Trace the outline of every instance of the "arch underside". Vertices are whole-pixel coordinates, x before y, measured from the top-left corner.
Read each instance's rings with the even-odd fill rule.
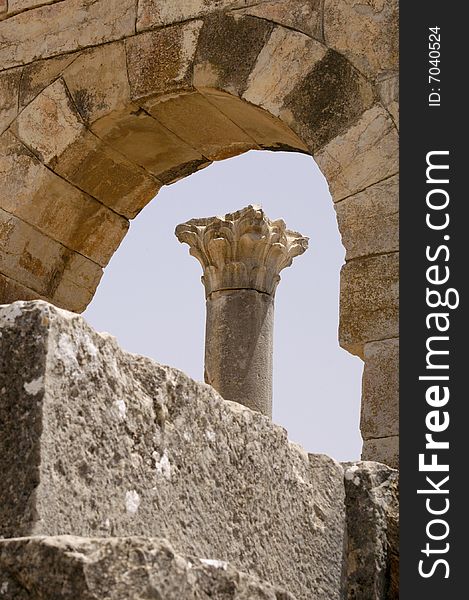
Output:
[[[39,298],[80,313],[92,298],[107,263],[128,230],[129,223],[162,187],[220,160],[254,149],[299,151],[313,155],[330,186],[347,255],[341,275],[339,340],[343,347],[365,359],[362,412],[362,434],[365,440],[364,456],[395,463],[397,453],[398,229],[397,180],[398,175],[396,1],[367,2],[367,10],[360,10],[349,0],[190,1],[182,5],[171,0],[65,1],[44,6],[32,0],[23,11],[11,9],[0,23],[0,65],[1,108],[0,113],[0,302]]]

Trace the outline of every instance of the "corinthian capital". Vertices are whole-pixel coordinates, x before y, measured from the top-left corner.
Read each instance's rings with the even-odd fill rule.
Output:
[[[175,234],[181,243],[187,243],[190,247],[190,254],[197,258],[203,269],[202,281],[205,287],[207,298],[212,292],[230,289],[251,289],[273,295],[280,280],[279,272],[283,269],[291,265],[294,257],[303,253],[308,248],[308,239],[297,232],[287,230],[283,220],[271,221],[260,207],[251,205],[236,212],[227,214],[223,217],[214,217],[199,219],[193,219],[176,227]]]

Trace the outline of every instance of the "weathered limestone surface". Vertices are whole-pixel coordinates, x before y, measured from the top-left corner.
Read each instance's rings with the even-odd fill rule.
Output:
[[[375,342],[367,343],[364,348],[365,365],[363,379],[363,392],[361,414],[361,432],[364,439],[381,438],[399,435],[399,339],[389,339]]]
[[[273,23],[250,17],[241,18],[236,15],[228,15],[219,13],[204,19],[204,25],[201,31],[194,66],[194,84],[197,88],[202,87],[209,87],[221,89],[234,95],[241,96],[246,87],[247,81],[259,55],[267,42],[274,27]]]
[[[293,31],[283,27],[275,27],[267,43],[263,48],[249,77],[247,89],[243,95],[245,99],[254,104],[262,106],[275,116],[279,116],[286,97],[317,63],[323,59],[327,51],[326,47],[322,44],[301,33]],[[298,65],[291,77],[282,84],[286,71],[294,63]]]
[[[250,7],[237,10],[236,14],[246,14],[262,18],[288,27],[306,34],[323,42],[322,10],[323,0],[271,0],[257,3]]]
[[[244,405],[271,417],[272,411],[273,343],[274,319],[274,300],[272,296],[248,288],[223,292],[214,292],[206,302],[207,311],[205,343],[205,381],[214,387],[224,398]]]
[[[235,600],[296,600],[289,592],[240,571],[226,562],[205,557],[198,558],[183,556],[175,552],[165,539],[136,537],[118,538],[83,538],[71,536],[24,538],[0,541],[0,593],[3,600],[90,600],[96,598],[111,600],[136,600],[142,598],[159,598],[167,600],[223,600],[229,598]]]
[[[338,136],[313,156],[328,181],[334,202],[341,200],[393,175],[398,172],[398,137],[396,128],[388,113],[381,106],[375,106],[364,113],[361,119],[353,125],[344,133]]]
[[[176,2],[173,0],[139,0],[138,10],[137,29],[142,30],[155,27],[159,27],[176,22],[203,16],[209,13],[220,10],[233,9],[252,4],[258,4],[264,0],[185,0]]]
[[[199,33],[202,26],[202,21],[193,21],[189,23],[135,36],[126,42],[127,62],[132,100],[155,94],[169,93],[190,88],[192,81],[192,63],[197,44]]]
[[[339,338],[342,347],[364,358],[364,346],[367,342],[399,337],[398,325],[399,269],[399,252],[374,256],[357,258],[346,263],[341,269],[341,292]]]
[[[87,258],[68,249],[59,243],[52,240],[27,223],[7,212],[0,209],[0,271],[9,278],[15,281],[21,280],[23,286],[36,292],[37,296],[50,298],[60,306],[70,306],[77,310],[84,303],[88,303],[92,296],[92,291],[97,285],[102,275],[102,267]],[[30,297],[29,292],[26,297]]]
[[[135,0],[65,0],[56,4],[50,4],[38,7],[31,11],[27,11],[0,22],[0,37],[3,43],[0,49],[0,66],[6,68],[71,51],[88,46],[119,39],[135,32],[136,5]]]
[[[398,472],[378,463],[364,462],[360,463],[344,463],[347,516],[347,550],[348,558],[346,574],[347,584],[346,598],[350,600],[374,600],[380,598],[388,600],[397,600],[399,596],[399,506]]]
[[[288,441],[284,430],[271,424],[267,418],[240,405],[224,401],[210,386],[192,381],[179,371],[121,351],[112,337],[94,333],[81,318],[42,302],[19,302],[1,308],[0,366],[1,480],[0,522],[3,536],[53,535],[70,534],[95,537],[139,535],[167,537],[177,552],[231,562],[238,568],[289,590],[298,598],[309,598],[312,585],[316,599],[340,599],[345,525],[343,468],[329,457],[308,454]]]
[[[45,167],[29,149],[7,130],[0,138],[0,182],[7,182],[9,194],[1,200],[4,211],[22,219],[47,236],[69,249],[80,253],[101,266],[105,266],[120,243],[128,229],[128,221],[107,208]],[[98,178],[91,165],[87,173],[83,173],[79,179],[89,189],[87,183],[94,179],[98,185],[106,171],[101,171]],[[47,253],[49,244],[43,241],[42,254]],[[33,271],[33,276],[41,276],[41,270]],[[99,187],[105,190],[105,184]]]
[[[397,469],[399,468],[399,435],[395,436],[364,440],[361,458],[366,461],[371,460],[383,463]]]
[[[358,193],[334,204],[342,236],[342,242],[346,249],[346,259],[348,260],[362,256],[394,252],[399,250],[399,219],[398,176],[396,175],[375,184]]]
[[[164,126],[205,157],[210,160],[219,160],[240,154],[249,150],[257,148],[256,143],[239,127],[219,111],[202,95],[198,93],[187,93],[187,94],[170,97],[162,101],[151,101],[145,104],[145,108]]]
[[[358,69],[371,76],[377,74],[394,70],[398,68],[398,0],[343,0],[325,0],[324,9],[324,33],[326,41],[330,46],[345,54]]]

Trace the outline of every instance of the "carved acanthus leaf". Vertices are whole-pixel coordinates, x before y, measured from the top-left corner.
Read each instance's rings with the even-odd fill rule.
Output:
[[[202,266],[204,273],[202,280],[205,286],[207,296],[213,292],[228,289],[252,289],[273,295],[280,279],[279,271],[291,265],[294,257],[303,253],[308,248],[308,239],[297,232],[287,230],[283,220],[271,221],[260,207],[251,205],[236,212],[227,214],[223,217],[214,217],[192,220],[177,226],[175,233],[180,242],[190,245],[190,254],[197,258]]]

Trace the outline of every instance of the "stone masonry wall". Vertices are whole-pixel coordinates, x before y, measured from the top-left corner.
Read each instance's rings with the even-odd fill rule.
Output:
[[[128,230],[129,221],[166,185],[222,159],[253,149],[290,150],[312,154],[329,183],[347,256],[341,275],[339,343],[365,360],[362,418],[365,456],[397,465],[397,408],[398,274],[397,179],[398,175],[397,0],[267,0],[62,0],[57,2],[33,0],[1,0],[0,5],[0,298],[2,302],[40,298],[80,313],[91,300],[108,261]]]
[[[11,539],[0,540],[0,591],[9,599],[75,598],[81,600],[101,596],[104,585],[111,600],[140,597],[172,600],[273,598],[385,600],[397,597],[391,585],[396,573],[397,536],[396,471],[374,462],[342,465],[324,455],[312,455],[288,441],[286,432],[261,414],[221,398],[210,386],[193,381],[179,371],[122,351],[111,336],[94,332],[82,318],[41,301],[16,303],[0,307],[0,537]]]

